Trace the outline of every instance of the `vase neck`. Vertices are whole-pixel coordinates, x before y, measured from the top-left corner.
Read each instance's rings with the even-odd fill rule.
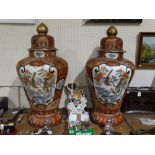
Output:
[[[123,52],[119,53],[121,52],[112,52],[114,51],[105,52],[104,50],[100,50],[102,51],[99,51],[99,57],[106,58],[106,59],[119,60],[123,60]]]
[[[30,57],[41,58],[47,58],[56,57],[56,51],[54,50],[31,50],[30,49],[29,54]]]

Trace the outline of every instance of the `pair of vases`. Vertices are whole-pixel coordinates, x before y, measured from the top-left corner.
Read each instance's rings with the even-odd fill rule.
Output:
[[[68,69],[68,65],[66,61],[61,58],[56,56],[56,49],[54,45],[54,38],[48,34],[48,29],[45,24],[41,23],[37,28],[38,34],[33,36],[31,40],[31,47],[29,50],[29,57],[25,58],[18,62],[17,67],[17,71],[20,79],[24,87],[25,92],[30,105],[31,111],[28,116],[28,121],[32,126],[41,127],[47,125],[55,125],[59,123],[61,119],[61,114],[58,108]],[[117,29],[113,26],[108,28],[107,33],[108,36],[102,39],[100,45],[99,53],[98,57],[94,58],[90,60],[86,63],[86,68],[88,80],[92,87],[91,90],[91,94],[93,102],[94,111],[90,114],[93,121],[100,125],[105,125],[110,116],[113,120],[113,124],[115,125],[119,124],[122,120],[122,115],[120,109],[124,96],[126,90],[131,80],[134,73],[135,68],[132,62],[123,58],[123,42],[121,38],[116,37],[117,33]]]

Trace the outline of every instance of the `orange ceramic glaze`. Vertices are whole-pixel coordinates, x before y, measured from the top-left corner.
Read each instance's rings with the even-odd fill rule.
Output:
[[[59,110],[58,109],[59,104],[61,96],[68,70],[68,66],[67,62],[63,59],[59,57],[56,56],[56,49],[54,43],[54,38],[51,36],[46,33],[48,33],[48,29],[46,25],[42,23],[37,27],[37,30],[38,34],[34,35],[31,40],[31,47],[29,50],[29,57],[23,59],[17,63],[17,72],[22,83],[31,108],[31,112],[28,117],[28,122],[33,126],[42,127],[48,124],[49,125],[54,125],[60,122],[61,118],[61,115]]]
[[[123,40],[120,38],[116,37],[117,33],[117,29],[113,26],[111,26],[107,31],[108,36],[101,39],[99,52],[99,56],[97,56],[97,57],[87,61],[86,66],[87,75],[90,85],[92,86],[90,90],[92,98],[94,110],[91,114],[91,117],[94,122],[100,125],[104,125],[106,124],[108,119],[112,118],[114,126],[122,122],[122,115],[120,111],[121,106],[124,98],[125,92],[133,76],[135,69],[134,64],[130,61],[126,59],[123,58],[124,51],[123,50]]]

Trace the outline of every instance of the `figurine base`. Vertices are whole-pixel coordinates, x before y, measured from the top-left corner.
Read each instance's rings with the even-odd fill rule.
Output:
[[[36,127],[43,127],[47,125],[52,126],[53,126],[59,123],[60,122],[62,117],[60,111],[58,111],[54,113],[50,113],[50,111],[43,111],[45,112],[37,111],[31,111],[31,112],[28,116],[28,123],[33,126]]]
[[[123,114],[120,112],[116,114],[105,114],[98,112],[95,111],[91,113],[91,117],[93,122],[99,125],[105,125],[106,124],[109,117],[112,117],[114,121],[113,124],[113,125],[117,125],[121,123],[123,118]]]
[[[108,133],[102,132],[101,135],[121,135],[121,133],[112,131],[111,131]]]
[[[73,128],[69,128],[68,130],[68,134],[71,135],[93,135],[93,128],[88,128],[85,130],[76,130]]]

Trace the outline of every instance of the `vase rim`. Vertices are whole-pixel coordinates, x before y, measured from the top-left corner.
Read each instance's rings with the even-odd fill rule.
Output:
[[[110,53],[126,53],[126,51],[124,50],[114,50],[102,49],[98,49],[98,51],[104,51]]]
[[[30,48],[27,50],[32,51],[57,51],[59,49],[55,48],[49,48],[51,49],[44,48],[40,49],[34,48]]]

